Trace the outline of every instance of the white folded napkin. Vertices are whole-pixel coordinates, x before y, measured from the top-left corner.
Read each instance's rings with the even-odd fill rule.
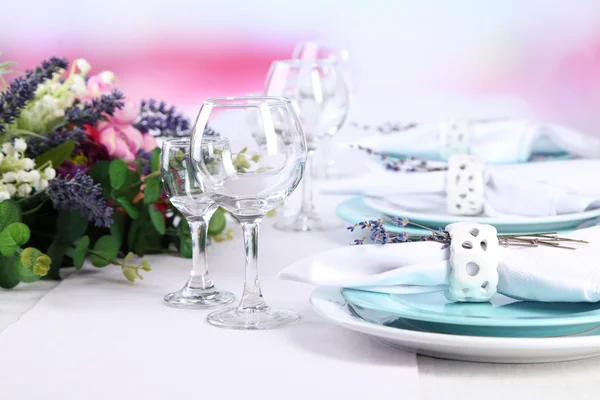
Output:
[[[448,281],[449,267],[448,263],[449,251],[436,242],[413,242],[396,244],[350,246],[319,253],[301,260],[285,268],[280,274],[280,278],[314,284],[318,286],[347,287],[387,293],[411,293],[443,290]],[[513,298],[546,302],[600,302],[600,226],[575,231],[563,236],[589,241],[589,245],[579,245],[577,250],[559,249],[541,246],[533,248],[523,247],[500,248],[500,256],[498,292]]]
[[[552,154],[564,152],[587,158],[600,158],[600,138],[590,136],[559,125],[547,124],[541,124],[524,120],[498,120],[498,121],[474,123],[471,132],[469,142],[470,153],[480,157],[490,163],[513,163],[526,162],[534,154],[541,153]],[[440,122],[421,123],[413,128],[408,130],[390,134],[368,136],[352,144],[369,148],[379,152],[399,154],[434,159],[439,155],[442,144],[439,138]]]
[[[575,213],[600,208],[600,182],[597,175],[600,170],[600,160],[579,160],[544,161],[522,164],[486,165],[487,181],[485,192],[484,215],[492,217],[547,216]],[[395,172],[384,169],[382,163],[370,165],[368,172],[363,175],[351,178],[332,181],[322,188],[322,193],[335,194],[359,194],[376,197],[383,197],[390,202],[405,210],[425,212],[445,213],[446,192],[446,171],[426,172]]]

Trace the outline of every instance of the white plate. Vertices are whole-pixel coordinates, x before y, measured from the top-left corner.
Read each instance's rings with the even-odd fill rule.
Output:
[[[545,338],[508,338],[452,335],[397,328],[365,321],[352,312],[338,288],[317,288],[311,296],[311,304],[318,314],[340,326],[376,337],[386,344],[412,352],[433,357],[466,361],[498,363],[537,363],[566,361],[590,358],[600,355],[600,328],[579,335]],[[386,317],[373,314],[373,319],[384,323]]]
[[[430,210],[420,210],[403,207],[385,199],[377,198],[365,198],[364,201],[367,206],[385,214],[392,216],[405,217],[414,222],[422,224],[436,229],[455,222],[473,222],[494,225],[500,233],[532,233],[562,231],[575,229],[584,222],[600,217],[600,209],[591,210],[586,212],[543,217],[507,217],[503,218],[482,216],[457,216],[446,213],[439,207],[434,207]]]

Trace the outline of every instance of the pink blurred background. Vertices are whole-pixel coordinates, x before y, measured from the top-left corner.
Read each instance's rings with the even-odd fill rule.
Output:
[[[449,2],[433,0],[358,0],[338,1],[316,0],[290,1],[264,0],[243,1],[229,0],[160,1],[88,0],[30,0],[13,2],[3,8],[0,26],[0,48],[4,60],[16,60],[24,69],[51,55],[86,58],[97,72],[110,69],[118,76],[119,86],[131,99],[153,97],[170,102],[191,113],[207,97],[260,91],[271,60],[289,57],[296,42],[307,39],[325,39],[345,45],[350,51],[357,84],[356,100],[366,103],[373,99],[409,99],[431,93],[450,93],[475,99],[493,96],[508,96],[523,102],[542,118],[575,126],[596,135],[600,128],[600,2],[596,0],[569,2],[558,0],[508,0],[500,1],[456,0]],[[396,108],[399,118],[412,118],[409,111]]]

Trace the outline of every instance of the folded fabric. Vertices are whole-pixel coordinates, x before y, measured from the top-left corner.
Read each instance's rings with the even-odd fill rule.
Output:
[[[600,170],[600,160],[579,160],[546,161],[522,164],[498,165],[490,164],[486,165],[486,180],[483,215],[493,217],[519,217],[548,216],[575,213],[600,208],[600,186],[597,175]],[[405,210],[440,213],[445,213],[446,192],[446,171],[424,172],[397,172],[386,170],[381,163],[370,165],[368,172],[361,176],[331,181],[321,191],[327,194],[359,194],[376,197],[381,197]]]
[[[320,286],[356,288],[385,293],[412,293],[444,290],[448,282],[449,270],[449,250],[437,242],[412,242],[398,244],[349,246],[320,253],[301,260],[285,268],[280,274],[280,278],[308,283]],[[498,293],[517,299],[546,302],[600,302],[600,226],[575,231],[563,236],[589,241],[573,250],[545,247],[501,247],[500,254]]]
[[[541,124],[524,120],[499,120],[486,122],[472,122],[468,142],[469,153],[480,157],[489,163],[516,163],[525,162],[536,154],[556,154],[564,152],[587,158],[600,158],[600,138],[587,135],[559,125],[547,124]],[[398,154],[429,159],[439,159],[443,146],[443,141],[440,137],[441,122],[420,124],[408,130],[390,134],[369,136],[353,143],[380,152],[388,154]]]

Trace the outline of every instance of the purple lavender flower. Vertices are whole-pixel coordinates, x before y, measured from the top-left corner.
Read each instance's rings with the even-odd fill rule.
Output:
[[[27,156],[33,158],[67,141],[71,140],[77,145],[81,144],[82,142],[86,140],[87,136],[84,130],[78,127],[73,127],[71,130],[65,128],[56,130],[46,136],[40,137],[29,137],[27,140]]]
[[[141,101],[141,118],[134,126],[143,133],[153,131],[157,132],[156,136],[185,136],[189,134],[190,124],[188,119],[181,114],[176,113],[175,106],[168,107],[164,101],[158,102],[153,99]]]
[[[55,209],[59,210],[78,211],[99,227],[110,227],[113,222],[113,209],[108,206],[102,195],[102,188],[100,184],[95,184],[90,176],[79,172],[73,177],[58,177],[50,181],[47,191],[48,195],[52,201]]]
[[[99,121],[105,119],[105,114],[113,115],[116,109],[121,109],[124,105],[124,96],[119,90],[114,90],[108,95],[103,95],[99,98],[95,98],[90,102],[85,103],[82,107],[75,105],[66,109],[65,112],[65,119],[67,124],[72,124],[77,126],[81,126],[86,124],[95,125]]]
[[[50,60],[46,60],[42,62],[41,66],[36,67],[34,71],[26,71],[25,76],[17,78],[10,84],[8,89],[0,95],[0,133],[3,133],[7,126],[14,122],[19,116],[22,109],[26,106],[27,102],[32,100],[39,85],[44,81],[51,78],[54,74],[67,67],[68,61],[63,58],[52,57]]]

